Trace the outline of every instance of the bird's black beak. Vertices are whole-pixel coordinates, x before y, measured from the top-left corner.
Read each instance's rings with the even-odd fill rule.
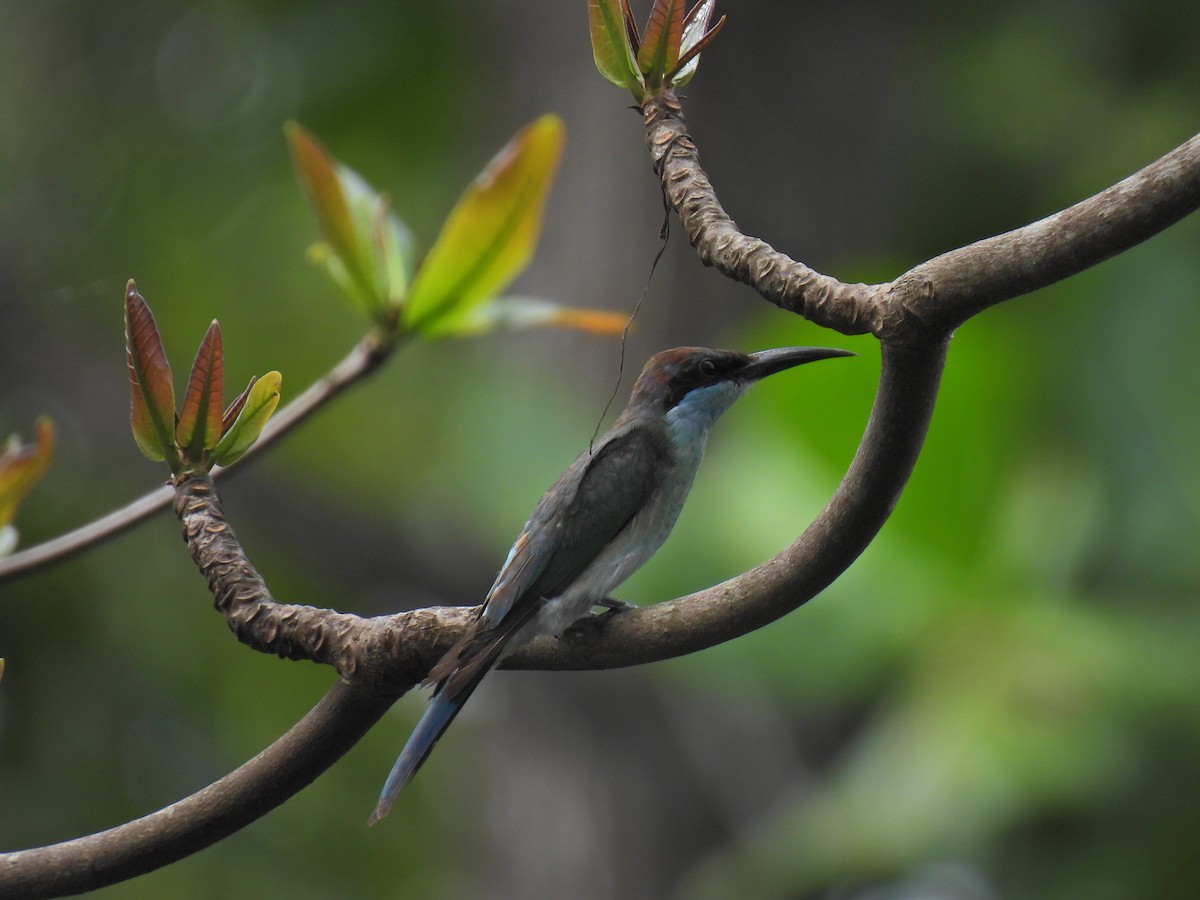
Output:
[[[749,362],[737,375],[738,379],[757,380],[795,366],[823,359],[857,355],[844,349],[813,347],[786,347],[760,351],[749,355]]]

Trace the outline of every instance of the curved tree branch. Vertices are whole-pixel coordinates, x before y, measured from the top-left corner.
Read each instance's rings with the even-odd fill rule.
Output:
[[[338,682],[298,724],[265,750],[227,776],[191,796],[147,816],[97,834],[41,848],[0,854],[0,896],[28,898],[52,897],[92,890],[138,876],[190,855],[243,828],[309,784],[353,746],[387,710],[395,698],[365,687]]]
[[[240,641],[256,650],[290,659],[304,659],[333,666],[345,680],[375,685],[397,697],[422,679],[437,656],[449,649],[455,634],[466,627],[470,610],[456,607],[440,608],[367,618],[316,607],[278,602],[248,558],[224,514],[217,490],[209,474],[201,472],[182,476],[175,481],[175,507],[190,554],[211,590],[215,606]]]
[[[988,307],[1031,292],[1078,273],[1144,241],[1200,208],[1200,133],[1141,170],[1093,196],[1032,224],[950,251],[913,268],[895,283],[893,290],[907,297],[908,313],[944,330],[954,328]]]
[[[766,299],[813,322],[849,335],[875,332],[880,286],[845,283],[820,273],[778,251],[761,239],[743,234],[723,208],[699,160],[699,151],[688,133],[679,99],[669,90],[651,96],[643,106],[646,141],[656,173],[661,177],[664,195],[678,215],[702,262],[735,280],[752,286]]]
[[[704,263],[749,286],[780,307],[844,334],[872,333],[882,340],[906,340],[916,333],[936,340],[988,307],[1054,283],[1101,262],[1154,235],[1200,208],[1200,134],[1124,180],[1058,213],[1012,231],[948,252],[915,267],[890,284],[844,284],[780,253],[761,240],[742,234],[722,207],[699,162],[699,152],[689,136],[680,103],[670,90],[648,98],[643,108],[647,145],[666,194]]]
[[[753,631],[791,612],[823,590],[855,560],[874,538],[896,503],[916,461],[930,421],[945,357],[945,343],[917,350],[885,343],[880,385],[864,437],[847,472],[829,503],[791,546],[771,560],[731,580],[692,595],[620,615],[599,617],[604,627],[566,652],[551,639],[543,639],[508,660],[508,667],[559,669],[613,668],[652,662],[705,649]]]

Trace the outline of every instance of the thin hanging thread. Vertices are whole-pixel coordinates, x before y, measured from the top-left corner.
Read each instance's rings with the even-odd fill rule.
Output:
[[[599,434],[602,423],[618,393],[623,375],[626,355],[627,338],[631,327],[636,318],[647,295],[650,284],[659,262],[667,246],[670,234],[670,210],[665,191],[663,195],[664,209],[664,216],[659,232],[661,244],[653,260],[641,293],[622,331],[620,343],[618,374],[611,393],[598,420],[594,431],[589,442],[589,457],[594,453],[594,443]]]

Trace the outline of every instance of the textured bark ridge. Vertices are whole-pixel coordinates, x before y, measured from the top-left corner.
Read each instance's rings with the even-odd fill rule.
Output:
[[[229,626],[241,642],[257,650],[290,659],[308,659],[333,666],[343,677],[351,678],[359,668],[364,620],[357,616],[339,613],[332,610],[277,602],[243,550],[221,508],[215,484],[205,472],[181,476],[175,486],[174,510],[182,525],[183,535],[192,557],[212,592],[215,608],[224,615]]]
[[[714,267],[729,277],[755,288],[762,296],[786,311],[796,312],[811,321],[849,335],[878,332],[878,298],[887,286],[846,284],[818,272],[780,252],[761,239],[743,234],[724,210],[699,160],[699,151],[689,135],[680,102],[670,90],[651,96],[643,107],[646,142],[655,171],[659,175],[669,204],[677,213],[703,264]]]

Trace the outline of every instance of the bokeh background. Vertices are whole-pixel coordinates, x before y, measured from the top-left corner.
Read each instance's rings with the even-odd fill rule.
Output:
[[[1195,218],[1078,278],[979,316],[957,334],[927,447],[897,512],[862,559],[823,596],[762,632],[686,659],[628,671],[578,674],[499,673],[483,688],[385,824],[368,831],[364,818],[424,699],[413,694],[312,788],[226,842],[98,897],[861,898],[1200,897],[1200,553],[1200,365],[1200,219]],[[223,323],[230,380],[278,367],[287,400],[342,357],[367,327],[302,254],[317,230],[293,178],[280,126],[294,117],[381,189],[427,247],[462,187],[515,130],[546,110],[564,116],[569,140],[536,260],[514,290],[584,306],[631,310],[646,280],[663,211],[635,112],[592,68],[583,3],[297,2],[0,2],[0,436],[50,413],[59,427],[58,459],[17,520],[27,546],[81,524],[161,483],[165,472],[140,457],[128,432],[121,312],[122,285],[133,275],[156,313],[179,379],[211,317]],[[1200,123],[1200,6],[1192,3],[741,3],[686,90],[688,119],[719,193],[740,226],[842,280],[888,280],[929,255],[1036,219],[1110,184],[1187,139]],[[223,487],[228,512],[278,597],[368,614],[480,599],[532,503],[589,438],[617,378],[618,343],[568,332],[535,332],[410,349]],[[231,640],[165,513],[126,536],[53,569],[0,585],[0,848],[36,847],[124,822],[196,790],[253,755],[302,715],[332,681],[326,669],[259,656]],[[862,432],[879,368],[874,341],[820,332],[701,266],[675,228],[630,340],[619,406],[641,361],[666,345],[837,344],[861,356],[806,368],[762,385],[723,420],[676,536],[620,594],[647,604],[703,587],[755,565],[789,543],[830,495]]]

